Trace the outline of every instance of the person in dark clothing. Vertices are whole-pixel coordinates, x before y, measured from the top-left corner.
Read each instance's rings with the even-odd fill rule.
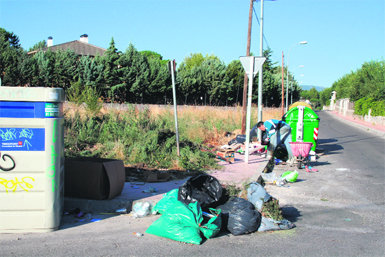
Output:
[[[288,143],[292,141],[291,128],[288,124],[279,120],[271,119],[264,122],[263,121],[257,122],[257,128],[266,133],[267,135],[266,139],[269,143],[267,149],[267,158],[273,157],[274,151],[279,145],[284,144],[288,153],[288,159],[291,160],[294,158],[291,148],[290,143]]]

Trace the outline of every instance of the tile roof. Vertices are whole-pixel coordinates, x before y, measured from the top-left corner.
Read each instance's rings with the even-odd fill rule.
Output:
[[[50,47],[46,47],[42,49],[42,51],[46,51],[49,49],[52,51],[65,50],[69,49],[73,51],[78,55],[85,56],[90,56],[94,57],[98,55],[102,56],[106,50],[106,49],[87,43],[79,41],[80,40],[75,40],[69,42],[56,45]],[[40,50],[36,50],[28,53],[29,54],[34,54]]]

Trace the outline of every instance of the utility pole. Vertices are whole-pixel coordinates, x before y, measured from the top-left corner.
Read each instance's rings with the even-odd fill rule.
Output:
[[[247,74],[245,71],[244,80],[243,99],[242,105],[243,103],[242,114],[242,123],[241,134],[245,134],[246,126],[246,120],[247,100],[247,94],[248,78]],[[246,56],[250,56],[251,33],[252,21],[253,4],[254,0],[250,0],[249,17],[248,24],[248,28],[247,45]]]
[[[173,94],[174,112],[175,127],[176,135],[177,153],[178,158],[180,155],[179,140],[178,121],[176,95],[175,76],[176,65],[175,60],[171,60],[173,61],[169,61],[169,67],[171,71],[172,85]]]
[[[258,94],[258,122],[261,121],[262,121],[262,97],[263,77],[263,67],[261,67],[261,69],[259,72]],[[264,0],[261,0],[261,5],[260,32],[260,56],[263,57],[263,12]],[[258,130],[258,138],[261,143],[262,140],[262,131],[260,130]]]
[[[281,108],[282,110],[281,114],[281,118],[284,114],[284,54],[282,50],[282,99]]]

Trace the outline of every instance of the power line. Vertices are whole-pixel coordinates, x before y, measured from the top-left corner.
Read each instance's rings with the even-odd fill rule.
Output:
[[[253,7],[253,11],[255,15],[256,19],[258,23],[259,26],[260,24],[260,20],[259,22],[258,16],[255,10],[254,5]],[[266,44],[268,48],[270,48],[267,40],[263,32],[263,37],[264,41]]]

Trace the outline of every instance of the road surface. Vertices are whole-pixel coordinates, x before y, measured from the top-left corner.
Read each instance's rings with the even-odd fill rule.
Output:
[[[295,223],[297,227],[290,230],[249,234],[235,237],[230,234],[221,234],[217,237],[206,241],[201,245],[190,245],[155,236],[144,233],[149,226],[159,216],[152,216],[136,219],[129,215],[123,215],[106,218],[99,222],[85,223],[76,223],[54,232],[39,234],[0,234],[0,256],[152,256],[355,256],[385,256],[384,229],[385,208],[384,203],[384,156],[385,140],[364,130],[347,125],[324,111],[318,114],[321,119],[319,133],[319,148],[323,150],[317,162],[312,164],[319,172],[310,173],[300,170],[299,180],[286,187],[266,186],[267,191],[279,200],[286,218]],[[296,167],[277,166],[274,171],[279,173]],[[134,232],[145,234],[137,238]]]

